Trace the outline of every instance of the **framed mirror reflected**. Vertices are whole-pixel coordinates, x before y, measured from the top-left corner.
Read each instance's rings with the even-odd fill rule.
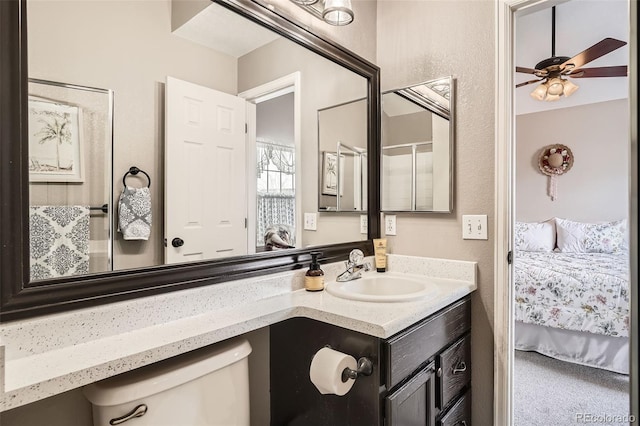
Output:
[[[324,261],[343,260],[353,247],[371,251],[368,241],[378,235],[379,196],[371,188],[379,188],[379,174],[367,173],[359,209],[370,214],[368,235],[360,234],[359,216],[329,219],[318,213],[317,230],[304,230],[301,219],[305,212],[318,212],[320,152],[316,114],[330,106],[364,98],[361,118],[361,169],[377,170],[379,154],[379,68],[330,41],[319,38],[278,13],[250,0],[135,2],[46,2],[13,0],[2,4],[0,23],[12,49],[3,50],[2,100],[20,115],[3,108],[2,121],[10,124],[2,136],[2,320],[18,318],[307,266],[310,250],[322,250]],[[111,97],[112,125],[96,112],[91,100],[73,98],[69,91],[102,86]],[[31,258],[45,247],[58,252],[42,257],[35,273]],[[50,211],[37,217],[39,232],[28,214],[35,209]],[[59,217],[69,217],[64,229],[54,228]],[[122,178],[135,164],[143,173]],[[329,79],[331,92],[313,82]],[[54,273],[57,263],[69,266],[61,273]],[[54,181],[53,168],[66,177]],[[35,245],[46,234],[50,244]],[[73,253],[62,253],[59,247],[72,248]],[[35,180],[35,167],[43,176]]]
[[[382,212],[420,212],[451,213],[453,209],[453,192],[455,129],[455,80],[450,76],[382,93],[382,158],[381,162],[382,198]]]
[[[368,160],[367,139],[367,98],[353,101],[318,110],[319,181],[320,185],[318,204],[318,211],[323,212],[357,212],[364,213],[367,209],[367,164]]]

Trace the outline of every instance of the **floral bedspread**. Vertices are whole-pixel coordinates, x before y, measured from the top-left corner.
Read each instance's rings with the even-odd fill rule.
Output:
[[[629,334],[629,277],[628,252],[611,254],[595,253],[572,253],[515,251],[514,259],[515,307],[515,319],[527,323],[577,331],[586,331],[603,335],[625,337]]]

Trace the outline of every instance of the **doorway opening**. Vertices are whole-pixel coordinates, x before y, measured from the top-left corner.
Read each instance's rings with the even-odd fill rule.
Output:
[[[301,150],[300,143],[300,76],[297,72],[238,94],[247,101],[248,116],[248,126],[246,138],[247,154],[247,190],[248,198],[247,245],[250,253],[294,247],[300,247],[301,225],[301,198],[298,190],[301,186],[301,174],[297,168],[300,163]]]
[[[523,198],[531,197],[528,192],[515,194],[518,189],[520,168],[535,166],[533,151],[529,153],[529,160],[525,167],[518,163],[519,137],[522,125],[516,116],[516,90],[525,90],[528,94],[534,86],[528,90],[514,88],[520,81],[515,78],[514,71],[516,66],[532,66],[520,63],[517,59],[516,43],[517,19],[522,16],[572,2],[550,0],[541,2],[535,1],[503,0],[498,3],[498,44],[497,113],[496,214],[496,282],[495,305],[496,309],[495,338],[495,424],[522,424],[514,421],[514,334],[517,330],[514,308],[515,293],[513,285],[515,272],[509,264],[507,255],[517,243],[517,222],[541,223],[553,217],[584,223],[597,222],[616,222],[619,217],[569,217],[564,213],[553,213],[548,217],[527,217],[517,216],[524,210],[518,205]],[[626,134],[624,153],[619,160],[631,165],[627,175],[627,203],[625,218],[627,219],[630,238],[627,278],[634,286],[637,282],[637,260],[634,255],[637,248],[637,241],[634,231],[637,227],[637,204],[633,204],[637,191],[637,163],[631,154],[636,149],[637,133],[637,96],[631,90],[630,101],[622,101],[630,108],[620,114],[625,115],[626,123],[621,124]],[[637,414],[637,379],[637,345],[631,339],[631,397],[622,403],[627,407],[627,420],[633,414]],[[568,199],[575,189],[568,181],[578,175],[575,164],[573,171],[557,180],[558,197]],[[637,72],[634,68],[635,61],[636,35],[628,33],[630,59],[624,63],[629,65],[630,85],[637,84]],[[549,130],[549,137],[539,139],[550,144],[556,142],[582,148],[579,135],[559,141],[550,140],[557,132]],[[630,308],[629,323],[632,330],[637,324],[637,294],[628,300]],[[580,156],[574,151],[576,164],[581,160],[584,167],[589,155],[584,151]],[[631,5],[631,29],[637,22],[633,15],[638,11]],[[540,175],[543,197],[547,189],[544,175]],[[602,413],[576,413],[571,420],[576,423],[579,414],[590,415]],[[553,123],[546,121],[543,127],[554,128]],[[590,392],[581,387],[580,392],[585,396]],[[598,211],[611,207],[601,205]],[[621,1],[628,11],[628,2]],[[607,409],[608,413],[616,415],[613,410]],[[583,416],[582,421],[587,423],[587,418]],[[593,67],[604,66],[594,63]],[[540,146],[536,152],[545,147]],[[629,399],[632,403],[629,410]]]

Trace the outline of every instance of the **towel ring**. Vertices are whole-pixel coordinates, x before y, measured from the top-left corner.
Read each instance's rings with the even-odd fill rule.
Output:
[[[143,173],[146,177],[148,179],[148,183],[147,187],[150,187],[151,183],[151,180],[149,175],[144,171],[135,166],[133,166],[124,174],[122,182],[125,187],[126,187],[126,183],[125,181],[127,177],[130,173],[132,175],[136,175],[139,173]]]

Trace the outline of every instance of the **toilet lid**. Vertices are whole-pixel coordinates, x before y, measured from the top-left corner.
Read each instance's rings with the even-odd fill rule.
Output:
[[[93,405],[102,406],[110,406],[123,404],[153,395],[178,386],[228,366],[245,358],[251,353],[251,347],[247,340],[239,338],[218,343],[158,362],[94,383],[83,388],[83,392],[86,397]]]

